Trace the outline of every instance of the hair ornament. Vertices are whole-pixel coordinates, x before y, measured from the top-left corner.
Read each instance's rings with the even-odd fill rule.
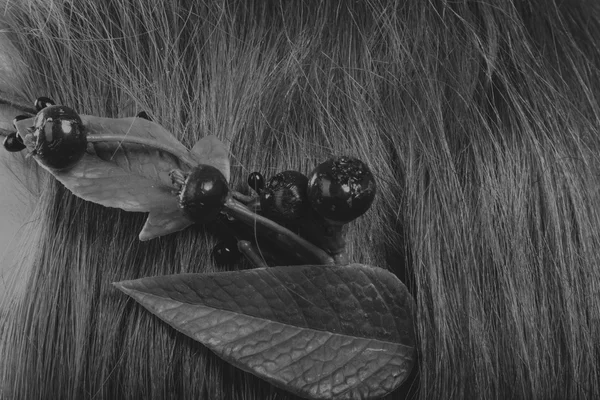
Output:
[[[148,217],[139,235],[139,240],[148,240],[182,230],[195,223],[221,221],[232,230],[233,242],[219,244],[213,252],[217,261],[232,263],[239,257],[245,256],[256,268],[215,273],[158,276],[114,283],[116,287],[177,330],[199,341],[226,361],[296,395],[311,399],[376,399],[393,391],[408,377],[416,361],[415,310],[414,301],[400,280],[385,269],[349,262],[345,249],[346,224],[367,212],[376,194],[375,179],[365,163],[353,157],[334,157],[317,166],[308,176],[296,171],[284,171],[266,179],[257,171],[248,176],[249,194],[238,193],[230,187],[230,163],[226,146],[215,136],[206,136],[189,149],[143,112],[134,117],[113,119],[80,114],[43,96],[35,103],[35,115],[17,117],[13,122],[17,132],[5,132],[4,147],[10,151],[29,150],[28,155],[78,197],[105,206],[133,212],[147,212]],[[257,239],[269,243],[264,252],[257,252]]]

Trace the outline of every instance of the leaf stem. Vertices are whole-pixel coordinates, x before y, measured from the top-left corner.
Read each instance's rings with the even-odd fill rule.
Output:
[[[253,212],[233,198],[229,198],[225,203],[225,213],[254,228],[260,233],[270,237],[286,250],[292,252],[297,256],[309,263],[313,263],[323,265],[333,265],[334,261],[332,257],[323,250],[292,232],[288,229],[267,218]]]
[[[87,141],[92,143],[107,142],[115,142],[129,144],[134,144],[147,146],[171,154],[190,167],[194,167],[197,163],[188,153],[151,139],[137,136],[129,135],[101,134],[87,134]]]

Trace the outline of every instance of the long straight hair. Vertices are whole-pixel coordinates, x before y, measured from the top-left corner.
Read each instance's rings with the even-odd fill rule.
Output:
[[[24,65],[22,90],[30,99],[45,94],[86,114],[113,117],[130,116],[143,109],[189,147],[206,134],[216,135],[230,147],[233,186],[243,192],[246,175],[255,169],[269,176],[286,168],[306,172],[331,155],[350,154],[368,162],[381,189],[368,216],[350,224],[349,253],[352,260],[392,270],[408,285],[417,302],[418,364],[411,379],[388,398],[449,399],[591,399],[600,397],[600,286],[599,119],[600,11],[594,1],[423,1],[419,0],[298,2],[274,1],[28,1],[7,3],[3,21]],[[38,236],[22,250],[33,254],[22,268],[29,272],[23,294],[10,300],[11,311],[2,329],[0,391],[3,398],[285,399],[294,397],[226,364],[203,347],[155,318],[111,286],[111,282],[156,275],[219,270],[209,255],[216,241],[208,225],[142,243],[136,238],[146,216],[98,206],[76,198],[54,180],[42,177],[34,228]]]

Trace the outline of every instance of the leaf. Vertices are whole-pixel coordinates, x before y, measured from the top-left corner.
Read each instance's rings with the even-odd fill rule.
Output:
[[[17,129],[17,134],[24,140],[27,134],[29,133],[27,129],[34,126],[34,118],[32,117],[33,118],[24,119],[16,122],[15,126]]]
[[[194,146],[191,151],[195,157],[199,164],[204,164],[213,166],[222,172],[228,183],[230,179],[230,163],[228,155],[228,150],[224,144],[214,135],[208,135],[197,142]]]
[[[83,123],[87,128],[89,133],[110,133],[124,135],[131,135],[151,138],[175,148],[186,153],[187,148],[174,136],[167,130],[160,125],[151,121],[141,118],[133,117],[113,119],[115,118],[105,118],[87,115],[80,115]]]
[[[161,236],[180,231],[193,224],[193,221],[184,215],[182,210],[178,208],[178,209],[169,211],[155,210],[151,211],[139,236],[140,241],[146,241]]]
[[[96,142],[88,144],[88,151],[74,167],[64,171],[58,171],[46,168],[58,180],[75,195],[89,201],[109,207],[114,207],[133,212],[151,212],[140,236],[146,240],[187,228],[192,222],[180,211],[176,192],[177,188],[172,184],[169,173],[173,169],[189,169],[186,165],[182,165],[179,159],[171,154],[142,145],[116,142]],[[80,115],[82,121],[90,135],[108,134],[138,136],[152,139],[183,152],[188,150],[172,134],[159,125],[141,118],[125,118],[117,119]],[[27,128],[33,125],[33,118],[17,122],[17,128],[22,136],[28,135]]]
[[[383,269],[354,264],[347,266],[296,266],[202,274],[188,274],[164,276],[114,283],[117,287],[174,328],[202,343],[231,364],[296,394],[314,399],[373,399],[390,392],[400,385],[409,374],[415,361],[414,303],[406,288],[394,275]]]

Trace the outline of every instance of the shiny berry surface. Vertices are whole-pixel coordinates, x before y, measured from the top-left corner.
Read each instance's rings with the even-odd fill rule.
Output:
[[[179,197],[179,205],[184,211],[186,215],[196,223],[204,223],[214,220],[219,214],[229,193],[229,188],[226,180],[224,176],[217,168],[207,165],[200,164],[192,169],[192,170],[186,178],[181,190]]]
[[[308,204],[306,188],[307,188],[308,178],[298,171],[285,171],[272,176],[260,194],[261,213],[270,218],[282,220],[293,220],[302,217],[308,209]]]
[[[242,255],[237,246],[237,242],[235,240],[219,242],[213,249],[212,254],[214,260],[217,265],[221,267],[225,267],[230,266],[240,261]]]
[[[330,159],[316,167],[309,176],[307,193],[310,204],[315,211],[328,220],[343,223],[353,220],[366,212],[373,202],[376,192],[376,185],[373,175],[364,162],[352,157],[341,156]]]
[[[35,100],[34,105],[35,108],[38,112],[45,108],[49,106],[55,105],[55,102],[51,99],[47,97],[39,97]]]
[[[54,169],[60,170],[69,168],[76,164],[84,155],[87,145],[86,133],[79,115],[72,109],[65,106],[60,105],[47,107],[38,113],[34,120],[34,129],[33,133],[34,149],[33,153],[45,165]]]
[[[254,190],[255,192],[259,193],[264,189],[265,183],[265,182],[264,178],[262,174],[258,172],[251,172],[248,177],[247,182],[250,188]]]
[[[10,152],[18,152],[26,148],[19,136],[15,133],[17,132],[12,132],[4,139],[3,143],[4,149]]]

